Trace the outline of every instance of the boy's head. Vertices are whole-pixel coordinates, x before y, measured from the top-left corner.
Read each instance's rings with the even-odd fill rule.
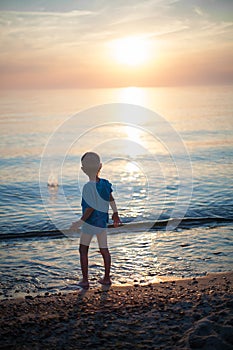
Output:
[[[99,155],[97,153],[91,152],[87,152],[81,157],[82,169],[88,176],[97,176],[102,166]]]

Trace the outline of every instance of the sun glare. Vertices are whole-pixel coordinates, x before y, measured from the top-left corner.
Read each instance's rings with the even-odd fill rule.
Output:
[[[133,127],[129,125],[130,126],[124,126],[124,130],[126,133],[128,139],[132,141],[137,143],[139,142],[142,135],[142,131],[138,128],[137,127]]]
[[[147,40],[139,37],[127,37],[125,38],[124,38],[113,41],[112,45],[113,49],[113,53],[115,58],[119,63],[131,66],[137,66],[142,64],[146,62],[149,58],[148,48],[148,44]]]
[[[125,170],[129,173],[131,174],[135,173],[135,174],[139,173],[139,169],[137,165],[132,162],[127,162],[125,166]]]
[[[132,104],[137,104],[142,105],[147,103],[147,93],[144,88],[135,87],[131,86],[133,87],[128,87],[119,89],[118,95],[121,102]]]

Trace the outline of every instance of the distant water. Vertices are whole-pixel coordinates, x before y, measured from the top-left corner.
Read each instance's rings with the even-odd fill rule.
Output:
[[[232,87],[196,88],[129,89],[49,91],[21,91],[1,92],[0,118],[1,128],[0,146],[1,150],[0,170],[1,208],[1,233],[12,233],[51,230],[56,228],[49,218],[42,202],[39,187],[39,169],[43,149],[54,131],[70,117],[81,110],[99,104],[115,102],[137,103],[155,111],[164,116],[181,137],[190,155],[193,174],[193,195],[186,217],[218,217],[233,218],[232,183],[232,135],[233,117]],[[113,144],[112,149],[102,147],[101,154],[105,162],[114,151],[114,157],[119,159],[113,163],[108,162],[103,166],[102,176],[109,178],[115,187],[115,195],[119,205],[123,222],[134,219],[138,221],[153,220],[156,211],[161,213],[160,219],[169,218],[179,189],[179,178],[171,161],[171,155],[165,152],[159,143],[149,139],[148,135],[135,132],[132,139],[137,142],[138,138],[148,137],[145,149],[132,155],[132,147],[121,149],[117,153]],[[67,228],[71,219],[66,207],[59,201],[64,192],[76,212],[80,213],[80,188],[86,180],[85,176],[79,172],[79,161],[81,153],[88,149],[90,140],[95,137],[95,145],[116,135],[110,135],[107,128],[99,127],[94,134],[88,135],[78,147],[74,147],[64,160],[62,186],[47,188],[47,180],[44,184],[45,191],[52,206],[56,208],[62,227]],[[110,132],[118,132],[117,137],[132,137],[132,130],[122,130],[118,127]],[[155,142],[157,163],[149,152]],[[146,170],[137,166],[143,158]],[[148,177],[152,196],[148,197]],[[93,118],[93,126],[98,125],[98,120]],[[68,130],[66,137],[76,130]],[[51,164],[51,177],[54,169]],[[128,156],[131,161],[125,160]],[[86,124],[84,119],[81,123]]]
[[[102,156],[103,168],[101,176],[106,177],[112,182],[121,217],[124,223],[140,222],[144,223],[169,219],[179,194],[179,178],[171,155],[159,141],[152,139],[135,126],[131,128],[118,126],[114,129],[107,126],[99,126],[97,117],[93,116],[94,131],[89,131],[80,143],[71,146],[63,165],[62,182],[51,162],[48,178],[38,181],[43,149],[56,129],[64,139],[84,129],[86,120],[80,120],[80,130],[69,130],[62,134],[60,127],[72,116],[81,110],[97,105],[109,103],[135,103],[150,109],[162,115],[180,136],[190,156],[192,169],[192,197],[184,217],[195,219],[187,227],[178,229],[179,234],[166,233],[166,241],[163,231],[154,231],[140,230],[139,236],[142,237],[142,232],[154,241],[160,232],[163,238],[159,245],[167,265],[169,259],[178,275],[188,275],[194,273],[229,269],[232,262],[229,249],[232,236],[232,226],[229,220],[233,220],[232,172],[233,128],[233,106],[232,97],[233,89],[230,85],[221,87],[157,88],[144,89],[134,88],[121,89],[34,91],[0,91],[0,145],[1,149],[0,172],[1,209],[0,214],[1,227],[0,235],[32,232],[37,233],[53,231],[59,228],[68,228],[73,218],[71,211],[80,214],[80,199],[81,188],[86,179],[79,169],[79,156],[94,144]],[[46,284],[50,278],[60,289],[65,277],[70,278],[70,268],[74,268],[73,263],[78,264],[78,258],[74,252],[74,245],[78,244],[74,238],[67,238],[65,254],[64,251],[64,240],[42,240],[34,239],[30,241],[18,240],[2,242],[3,248],[1,267],[3,271],[3,289],[15,285],[15,275],[22,271],[22,275],[18,277],[25,287],[27,283],[32,291],[31,277],[40,279],[36,287]],[[123,240],[124,249],[129,252],[124,266],[126,278],[133,278],[140,275],[140,271],[133,270],[139,255],[143,263],[143,278],[149,274],[167,274],[162,262],[158,263],[158,242],[152,247],[145,236],[137,246],[132,232],[120,233],[112,235],[113,245],[112,251],[115,261],[114,273],[123,274],[123,267],[119,267],[116,262],[122,255],[120,248]],[[183,252],[177,252],[177,257],[172,261],[173,249],[171,242],[181,247],[183,240],[191,235],[198,241]],[[199,250],[203,239],[212,251],[219,254],[204,253],[199,259],[207,265],[203,271],[199,269],[199,265],[192,262],[192,256],[201,254]],[[48,215],[41,197],[41,188],[50,210]],[[92,250],[93,264],[99,266],[101,261]],[[61,246],[65,258],[62,262],[56,255]],[[132,144],[130,148],[122,141],[122,149],[117,141],[130,139]],[[190,263],[183,264],[184,270],[178,262],[190,256]],[[24,271],[23,265],[33,266],[32,274]],[[137,144],[140,139],[144,148],[137,151],[133,144]],[[150,153],[151,148],[156,151],[156,162]],[[208,225],[200,223],[200,218],[208,219]],[[51,274],[62,279],[62,283],[51,278]],[[185,203],[189,200],[184,192],[181,199]],[[215,222],[215,217],[224,219],[220,222]],[[186,168],[185,162],[182,168],[185,174]],[[21,281],[25,272],[25,284]],[[114,153],[114,162],[110,159]],[[143,160],[144,167],[139,167]],[[54,222],[51,211],[56,218]],[[66,203],[62,200],[65,194]],[[163,244],[167,246],[165,253]]]

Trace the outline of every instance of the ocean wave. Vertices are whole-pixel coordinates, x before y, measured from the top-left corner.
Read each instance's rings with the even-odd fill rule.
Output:
[[[233,219],[229,218],[217,217],[187,217],[182,219],[176,218],[172,218],[163,220],[153,221],[135,221],[124,223],[120,226],[116,228],[112,225],[108,225],[108,230],[109,234],[126,233],[131,233],[147,231],[162,230],[169,229],[167,230],[180,229],[189,229],[202,226],[205,227],[212,227],[221,226],[233,223]],[[39,238],[43,237],[52,238],[60,238],[65,237],[78,236],[80,232],[71,232],[65,229],[63,230],[55,230],[35,231],[16,233],[0,233],[0,240],[16,239]]]

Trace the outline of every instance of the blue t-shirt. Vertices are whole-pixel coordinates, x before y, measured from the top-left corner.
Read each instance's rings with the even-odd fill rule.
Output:
[[[82,193],[82,201],[81,203],[82,207],[82,211],[83,215],[87,208],[93,208],[94,210],[90,216],[84,224],[84,225],[87,230],[87,226],[91,225],[98,228],[106,228],[108,221],[108,213],[109,207],[110,195],[112,191],[112,185],[108,180],[104,179],[100,179],[96,182],[94,181],[90,181],[84,185]]]

